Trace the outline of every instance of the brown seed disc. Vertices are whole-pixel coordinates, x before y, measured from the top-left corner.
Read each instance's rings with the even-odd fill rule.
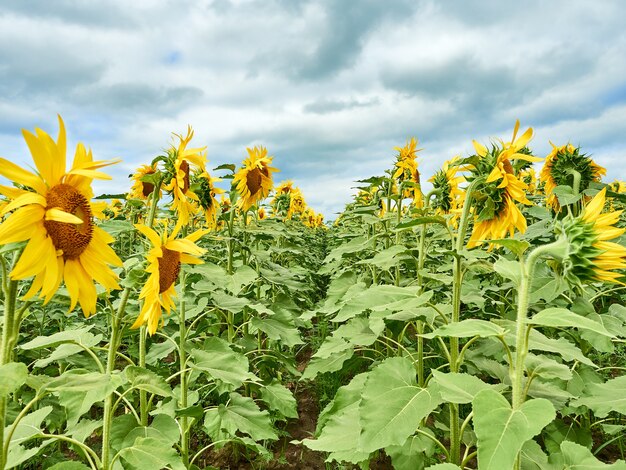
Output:
[[[181,263],[180,262],[180,252],[172,250],[162,247],[163,256],[158,259],[159,269],[159,292],[160,294],[166,291],[177,280],[180,270]]]
[[[89,202],[86,197],[71,185],[63,184],[59,184],[50,189],[47,195],[47,209],[58,208],[83,220],[83,224],[75,224],[44,220],[44,226],[54,245],[57,250],[62,250],[65,259],[74,259],[80,256],[91,242],[93,233],[93,226],[91,210]]]
[[[151,183],[147,182],[142,182],[142,193],[144,197],[148,197],[153,191],[155,186]],[[145,172],[146,175],[155,173],[155,169],[150,169]]]
[[[258,168],[254,168],[248,172],[246,176],[246,180],[247,186],[252,196],[260,190],[262,182],[262,174],[266,174],[264,175],[267,176],[267,170],[264,172]]]
[[[503,167],[505,172],[508,174],[513,174],[514,172],[513,166],[512,165],[509,160],[510,159],[506,159],[501,163],[503,163]]]
[[[189,165],[187,161],[183,160],[180,165],[180,170],[182,170],[184,174],[183,179],[183,186],[182,190],[183,194],[186,194],[189,189],[190,183]]]

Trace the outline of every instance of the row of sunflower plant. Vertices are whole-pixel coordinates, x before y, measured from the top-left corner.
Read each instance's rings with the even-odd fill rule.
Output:
[[[465,469],[498,470],[625,469],[626,411],[624,272],[626,260],[623,182],[603,184],[604,169],[573,145],[554,146],[546,158],[537,158],[528,146],[533,134],[531,127],[522,133],[517,122],[510,140],[498,139],[487,145],[474,141],[475,154],[451,159],[430,180],[433,190],[424,195],[421,190],[416,139],[397,149],[397,161],[383,176],[364,179],[358,193],[329,232],[329,253],[320,272],[331,277],[327,297],[312,310],[318,334],[324,338],[301,378],[331,384],[331,398],[319,415],[315,436],[301,441],[303,446],[327,453],[327,461],[367,467],[369,462],[386,454],[395,469]],[[544,162],[538,177],[532,164]]]
[[[269,445],[283,435],[286,421],[298,416],[292,378],[298,376],[295,354],[303,343],[301,329],[312,326],[299,312],[312,310],[323,294],[323,278],[317,272],[325,255],[327,235],[322,217],[306,205],[301,191],[289,180],[274,188],[272,158],[264,147],[252,147],[239,170],[229,163],[214,170],[233,182],[227,195],[207,170],[206,148],[190,146],[194,131],[174,135],[172,146],[132,176],[134,183],[128,195],[107,195],[95,200],[91,182],[111,178],[100,170],[118,161],[98,161],[82,143],[77,146],[71,168],[66,167],[66,131],[60,116],[57,140],[40,129],[22,132],[36,168],[33,172],[0,158],[0,174],[14,184],[1,187],[0,261],[2,269],[2,334],[0,359],[0,468],[106,469],[206,468],[217,450],[225,447],[242,456],[273,458]],[[70,314],[79,306],[85,318]],[[274,191],[269,207],[260,205]]]

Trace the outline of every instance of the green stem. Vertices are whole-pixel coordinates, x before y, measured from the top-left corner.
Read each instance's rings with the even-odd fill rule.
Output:
[[[115,361],[121,337],[121,324],[130,292],[130,288],[126,288],[122,293],[118,310],[112,318],[111,325],[111,334],[108,351],[106,369],[106,374],[110,376],[113,372],[115,368]],[[105,399],[104,405],[103,420],[102,453],[103,470],[110,470],[110,445],[111,429],[114,409],[113,408],[113,391]]]
[[[179,351],[180,373],[180,408],[184,409],[188,407],[188,374],[186,369],[187,357],[185,344],[187,335],[186,326],[186,303],[185,299],[186,287],[186,280],[185,271],[181,269],[180,278],[181,295],[179,305]],[[189,467],[189,425],[187,416],[181,416],[181,454],[185,467]]]
[[[17,293],[17,281],[9,280],[7,285],[3,277],[4,297],[4,301],[5,305],[2,332],[2,340],[0,348],[0,366],[3,366],[11,362],[14,347],[17,337],[15,316],[15,312]],[[4,431],[6,422],[7,400],[8,398],[5,394],[0,397],[0,470],[4,470],[6,465],[7,457],[7,453],[4,449],[9,447],[4,443],[5,435]]]
[[[402,213],[401,211],[402,205],[402,195],[400,194],[396,203],[397,215],[396,225],[399,225],[401,221],[401,217]],[[400,267],[398,263],[395,268],[395,286],[400,286]],[[396,230],[395,246],[399,245],[401,240],[401,232]]]

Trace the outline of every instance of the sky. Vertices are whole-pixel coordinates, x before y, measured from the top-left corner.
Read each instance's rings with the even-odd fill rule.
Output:
[[[265,145],[280,171],[274,180],[292,179],[302,189],[308,204],[331,220],[350,199],[356,180],[381,174],[395,162],[395,149],[414,135],[419,141],[421,174],[427,179],[450,157],[472,153],[472,138],[487,144],[492,139],[510,137],[516,118],[536,131],[530,146],[537,156],[546,156],[553,144],[574,143],[607,169],[607,182],[626,177],[626,1],[546,1],[284,0],[187,0],[154,1],[2,0],[0,7],[0,156],[22,165],[33,165],[20,130],[38,127],[57,137],[57,113],[64,119],[71,148],[80,140],[93,150],[95,160],[121,158],[122,162],[107,169],[114,180],[94,183],[95,194],[126,192],[130,186],[128,175],[163,152],[172,142],[172,132],[184,133],[189,123],[196,130],[192,146],[206,146],[210,169],[224,163],[239,163],[247,156],[246,147]]]

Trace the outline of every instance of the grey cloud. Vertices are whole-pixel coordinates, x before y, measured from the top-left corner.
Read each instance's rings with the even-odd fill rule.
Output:
[[[354,99],[344,100],[335,100],[322,98],[309,103],[305,104],[303,108],[304,112],[316,114],[325,114],[358,108],[373,106],[379,104],[379,100],[375,98],[362,101]]]

